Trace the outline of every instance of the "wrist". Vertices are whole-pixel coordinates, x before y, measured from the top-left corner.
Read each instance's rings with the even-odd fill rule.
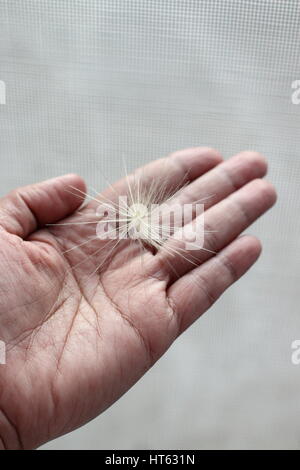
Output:
[[[0,450],[23,450],[23,444],[16,426],[12,422],[5,411],[0,407]]]

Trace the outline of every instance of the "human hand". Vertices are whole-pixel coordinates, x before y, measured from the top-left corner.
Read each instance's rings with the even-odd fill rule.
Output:
[[[210,232],[205,235],[204,250],[193,251],[193,263],[189,262],[188,256],[176,256],[168,259],[169,254],[164,249],[155,254],[147,250],[143,256],[128,243],[120,244],[111,262],[104,264],[100,272],[96,269],[104,260],[106,250],[97,250],[99,239],[89,240],[94,236],[95,226],[81,223],[95,208],[95,200],[78,211],[81,200],[66,190],[71,186],[81,193],[85,192],[84,182],[77,175],[69,175],[16,190],[0,200],[0,260],[2,271],[0,282],[0,339],[7,344],[7,365],[0,365],[0,447],[12,449],[36,447],[47,441],[72,430],[98,415],[115,401],[135,383],[167,349],[176,338],[211,306],[213,302],[255,262],[261,251],[260,241],[251,236],[236,237],[276,202],[275,192],[271,184],[261,179],[266,174],[266,163],[262,156],[253,152],[243,152],[223,162],[217,151],[206,148],[193,148],[180,151],[146,166],[142,172],[148,180],[162,176],[167,186],[179,185],[188,170],[189,184],[181,193],[182,203],[193,202],[210,195],[205,204],[205,226]],[[123,180],[105,191],[105,197],[113,200],[125,187],[127,181]],[[60,226],[46,226],[53,223],[68,224]]]

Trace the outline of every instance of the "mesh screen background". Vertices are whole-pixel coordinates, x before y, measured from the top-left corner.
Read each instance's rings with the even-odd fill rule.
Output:
[[[196,145],[216,146],[226,158],[243,149],[255,149],[267,155],[270,166],[269,178],[273,181],[279,193],[278,205],[250,229],[262,239],[264,250],[261,259],[241,281],[227,292],[219,302],[173,345],[166,355],[136,386],[105,413],[88,425],[45,446],[52,449],[67,448],[131,448],[298,448],[300,444],[300,368],[291,364],[291,341],[300,338],[299,291],[299,262],[300,106],[292,104],[292,81],[299,79],[300,25],[300,6],[298,0],[186,0],[0,0],[0,77],[7,85],[7,104],[0,107],[0,184],[2,194],[15,187],[71,171],[80,172],[91,186],[103,189],[103,173],[112,181],[122,174],[121,156],[125,157],[129,169],[176,149]]]

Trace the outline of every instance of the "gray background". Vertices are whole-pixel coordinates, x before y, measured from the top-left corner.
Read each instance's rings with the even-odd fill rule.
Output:
[[[299,262],[300,106],[291,104],[292,82],[299,78],[300,26],[300,7],[298,1],[272,0],[39,0],[0,0],[0,78],[7,84],[7,105],[0,107],[0,186],[2,194],[14,187],[71,171],[82,174],[89,184],[100,189],[104,187],[103,174],[111,181],[122,174],[121,158],[125,157],[129,169],[176,149],[196,145],[216,146],[226,157],[243,149],[254,149],[266,154],[270,163],[269,179],[274,182],[279,194],[278,206],[250,229],[263,240],[264,251],[260,260],[250,273],[226,293],[216,305],[176,342],[161,361],[130,391],[103,415],[86,426],[45,446],[51,449],[100,448],[300,448],[300,367],[291,364],[291,342],[300,337],[299,286]]]

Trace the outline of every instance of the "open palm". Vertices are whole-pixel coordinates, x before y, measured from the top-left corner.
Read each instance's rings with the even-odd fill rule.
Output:
[[[167,349],[177,336],[211,306],[213,302],[255,262],[261,250],[259,241],[251,236],[236,237],[275,202],[275,191],[269,183],[261,179],[267,173],[264,157],[254,152],[243,152],[223,162],[217,151],[206,148],[194,148],[177,152],[144,168],[143,173],[148,179],[163,177],[166,186],[178,185],[188,172],[189,184],[182,190],[180,203],[190,203],[206,197],[205,228],[210,231],[205,236],[204,250],[193,251],[193,263],[189,262],[188,256],[171,256],[164,249],[154,254],[147,250],[142,256],[132,243],[119,244],[109,261],[103,264],[107,249],[98,250],[100,241],[94,237],[95,226],[80,223],[94,211],[95,200],[78,210],[81,200],[66,189],[73,187],[81,194],[85,191],[84,181],[76,175],[68,175],[14,191],[0,201],[0,262],[2,270],[0,281],[0,339],[6,343],[7,351],[6,365],[0,365],[0,448],[32,448],[84,424],[108,407],[133,385]],[[112,199],[126,187],[124,179],[105,191],[105,197]]]

